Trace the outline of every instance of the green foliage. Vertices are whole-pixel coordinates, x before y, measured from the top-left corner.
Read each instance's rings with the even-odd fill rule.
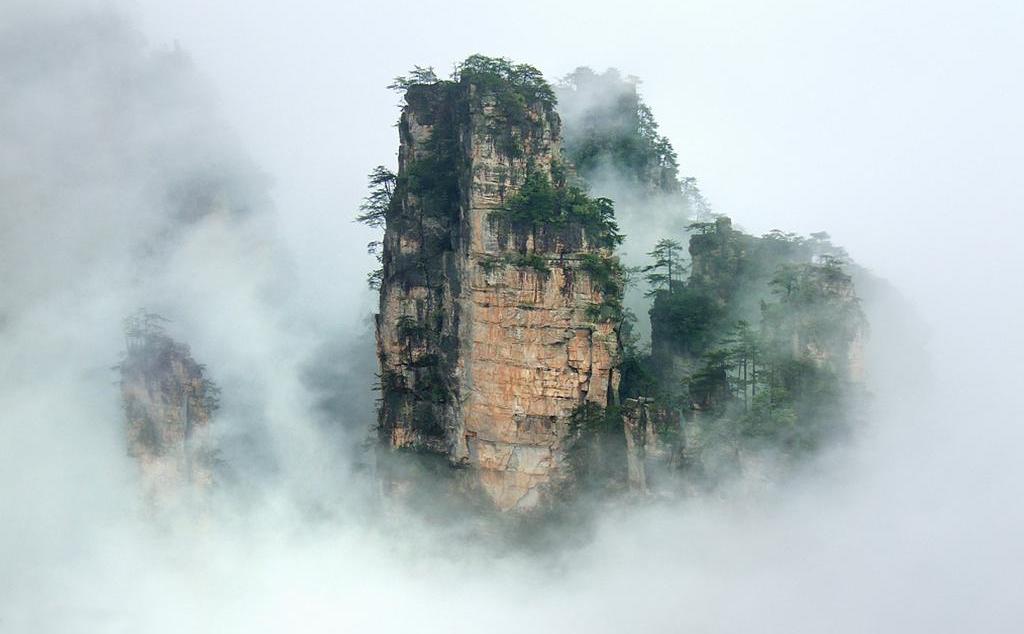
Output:
[[[493,99],[494,110],[490,119],[488,131],[495,140],[497,149],[503,154],[512,158],[523,157],[523,143],[527,132],[533,136],[535,141],[541,136],[544,121],[533,113],[534,108],[539,108],[551,119],[556,101],[554,92],[539,70],[527,64],[517,64],[505,58],[494,58],[476,54],[469,57],[458,65],[452,77],[454,82],[475,88],[470,97],[481,103],[485,99]]]
[[[436,355],[426,355],[409,366],[412,370],[413,381],[411,386],[403,373],[391,370],[386,370],[379,375],[379,387],[385,399],[394,398],[410,398],[415,401],[438,404],[446,402],[448,396],[448,390],[439,359]]]
[[[542,224],[564,222],[564,218],[557,208],[558,202],[558,193],[551,180],[542,170],[532,167],[527,173],[525,180],[517,192],[505,201],[504,209],[499,213],[502,218],[516,224]]]
[[[383,229],[386,223],[387,218],[395,203],[395,194],[397,179],[395,174],[383,166],[378,166],[371,171],[368,177],[368,182],[369,193],[360,206],[359,213],[355,220],[373,228]],[[367,285],[374,290],[379,290],[383,280],[382,251],[382,241],[371,241],[367,246],[367,252],[376,258],[378,266],[367,275]]]
[[[416,366],[416,379],[414,393],[418,400],[430,403],[441,404],[447,402],[449,393],[448,386],[440,363],[436,356],[430,356],[420,361]]]
[[[770,284],[777,301],[762,301],[762,326],[757,332],[745,320],[734,323],[731,330],[705,352],[698,370],[688,377],[689,399],[703,409],[713,409],[721,415],[738,411],[736,418],[737,430],[748,440],[778,447],[793,454],[815,449],[827,438],[844,432],[846,425],[841,378],[848,348],[864,324],[847,276],[836,258],[823,258],[822,263],[780,264]],[[790,236],[768,238],[796,242]]]
[[[475,54],[458,64],[449,80],[439,80],[432,67],[416,66],[408,75],[398,77],[387,87],[403,93],[418,85],[443,85],[452,90],[460,86],[464,96],[474,100],[480,105],[486,99],[493,99],[494,110],[489,130],[495,141],[498,149],[507,156],[515,158],[522,157],[523,132],[530,131],[538,138],[544,122],[533,114],[533,108],[539,108],[550,117],[553,113],[556,100],[554,92],[539,70],[527,64],[517,64],[505,58],[496,58]],[[472,85],[473,91],[467,90]]]
[[[506,262],[511,265],[520,268],[530,268],[545,276],[550,275],[550,268],[546,258],[535,253],[514,253],[506,256]]]
[[[605,255],[598,253],[586,253],[580,256],[580,269],[587,273],[593,288],[601,293],[601,302],[587,306],[587,319],[597,323],[610,322],[621,323],[626,317],[626,310],[623,306],[623,294],[626,272],[617,257]]]
[[[852,293],[852,281],[837,258],[825,256],[819,264],[809,263],[781,265],[769,284],[778,301],[764,303],[762,310],[767,342],[776,350],[784,350],[795,341],[817,350],[832,359],[842,357],[850,341],[866,328],[866,321],[860,309],[859,300]]]
[[[658,398],[660,394],[660,383],[658,374],[652,366],[650,355],[639,347],[640,337],[635,333],[637,318],[634,312],[626,308],[623,312],[620,327],[620,337],[623,347],[623,356],[620,368],[621,380],[619,391],[620,401],[643,396]]]
[[[215,412],[220,409],[222,391],[219,386],[206,376],[206,371],[205,366],[200,366],[202,374],[198,395],[200,403],[205,410],[208,416],[212,417]]]
[[[793,437],[800,424],[790,395],[781,388],[762,391],[752,399],[751,408],[739,418],[739,430],[744,437],[782,446],[787,444],[786,439]]]
[[[722,340],[719,348],[725,355],[729,398],[741,399],[745,410],[749,408],[750,399],[756,394],[759,381],[759,366],[763,366],[765,362],[764,346],[761,335],[745,321],[737,321],[732,329]]]
[[[383,228],[385,224],[387,215],[392,205],[396,182],[396,175],[384,166],[377,166],[368,176],[370,192],[359,208],[360,213],[356,217],[356,221],[375,228]]]
[[[375,290],[379,290],[383,281],[383,241],[372,241],[367,244],[367,253],[375,257],[379,266],[367,274],[367,284],[370,289]]]
[[[584,176],[588,177],[604,164],[609,164],[620,173],[630,176],[638,182],[668,192],[680,192],[677,157],[668,139],[659,134],[657,124],[650,109],[638,95],[636,78],[624,78],[613,68],[600,75],[588,68],[581,67],[565,77],[558,84],[559,97],[565,106],[566,118],[565,148],[573,162]]]
[[[668,239],[661,239],[656,244],[653,250],[646,255],[654,260],[651,264],[641,269],[646,273],[645,278],[650,286],[648,296],[656,294],[660,290],[670,290],[680,274],[682,266],[680,261],[682,249],[682,245],[676,241]]]
[[[559,209],[562,209],[567,217],[582,225],[587,234],[589,240],[604,248],[611,249],[621,244],[624,239],[614,218],[614,204],[610,199],[602,197],[590,198],[579,186],[568,186],[562,190],[564,194],[559,201]]]
[[[621,300],[624,283],[624,270],[617,257],[593,253],[582,254],[580,261],[580,269],[588,274],[593,288],[601,292],[602,302],[586,307],[586,318],[595,322],[621,322],[626,315]]]
[[[421,84],[436,84],[439,80],[432,66],[425,67],[417,65],[407,75],[395,77],[392,83],[386,88],[402,93],[406,92],[411,86]]]
[[[429,333],[427,326],[419,322],[415,316],[403,315],[398,320],[396,326],[398,338],[419,340],[424,339]]]
[[[717,222],[713,221],[701,221],[692,223],[687,226],[687,230],[698,235],[707,235],[715,232],[717,228]]]
[[[699,289],[687,285],[669,292],[660,292],[656,294],[654,303],[650,311],[653,331],[657,333],[657,340],[670,346],[680,353],[700,355],[718,338],[717,328],[725,312],[713,297]]]
[[[128,353],[140,347],[157,343],[172,342],[166,335],[165,326],[170,320],[160,315],[141,308],[124,318],[122,322]]]
[[[187,424],[197,420],[208,421],[221,406],[221,388],[208,376],[206,366],[195,362],[188,345],[176,341],[167,335],[165,326],[170,320],[156,313],[140,309],[123,319],[126,348],[124,360],[112,368],[120,372],[122,386],[130,375],[149,384],[158,383],[164,394],[184,397],[188,404],[185,415]],[[135,396],[126,396],[123,405],[127,419],[140,424],[140,443],[159,453],[162,449],[159,434],[160,421],[150,421],[148,411]]]
[[[407,383],[403,374],[399,372],[391,370],[384,370],[379,376],[380,390],[386,394],[395,394],[408,392],[409,390]]]
[[[797,457],[846,432],[850,421],[845,400],[854,388],[847,373],[850,348],[866,327],[850,277],[844,270],[844,252],[831,244],[827,234],[819,233],[807,238],[775,230],[758,239],[732,229],[727,217],[690,225],[694,272],[686,282],[668,283],[668,260],[675,246],[661,242],[650,255],[654,260],[649,269],[664,276],[649,280],[655,287],[651,313],[653,340],[651,357],[627,349],[623,365],[622,393],[625,397],[654,396],[661,405],[699,413],[700,447],[728,463],[738,446],[769,447]]]
[[[500,258],[486,256],[478,259],[477,261],[481,268],[488,274],[489,274],[502,267],[507,261]]]
[[[622,429],[621,413],[615,408],[605,408],[596,403],[588,401],[575,407],[570,416],[570,422],[569,435],[576,438],[587,435],[605,433],[621,433]]]
[[[580,487],[590,491],[621,489],[625,482],[626,470],[626,451],[621,409],[616,406],[602,407],[594,402],[586,402],[577,406],[570,415],[569,428],[568,462]]]
[[[593,286],[599,290],[605,297],[617,297],[621,295],[623,290],[623,282],[624,270],[617,257],[593,253],[586,253],[580,256],[580,269],[587,273]]]
[[[516,64],[506,58],[494,58],[474,53],[458,66],[453,80],[472,84],[484,91],[499,93],[504,92],[514,93],[525,102],[539,102],[549,109],[553,109],[556,102],[555,93],[538,69],[528,64]]]
[[[544,227],[555,227],[580,226],[591,241],[602,247],[613,248],[621,243],[623,238],[614,219],[614,206],[611,200],[604,198],[590,198],[580,187],[563,184],[559,186],[553,183],[549,175],[534,166],[530,166],[521,188],[506,199],[504,207],[491,212],[491,219],[508,222],[514,227],[527,227],[535,236],[538,229]]]
[[[591,321],[599,323],[608,322],[618,322],[622,320],[624,309],[621,302],[617,297],[605,297],[601,303],[588,305],[585,311],[586,318]]]
[[[408,162],[397,186],[404,191],[414,193],[421,203],[420,207],[425,214],[440,218],[456,216],[460,199],[460,187],[459,178],[463,168],[464,158],[457,133],[459,116],[458,105],[451,100],[444,100],[445,107],[436,114],[433,130],[428,140],[424,143],[423,150],[416,159]],[[448,90],[455,89],[449,85]]]
[[[556,188],[562,188],[568,184],[569,170],[565,163],[561,160],[557,159],[552,159],[550,168],[551,180]]]
[[[817,448],[827,438],[844,433],[847,423],[841,408],[841,390],[835,373],[808,360],[807,359],[777,359],[764,374],[768,381],[752,400],[750,408],[739,418],[739,430],[746,438],[779,447],[794,453],[806,452]]]
[[[366,279],[368,288],[372,290],[380,290],[383,282],[383,276],[384,272],[382,267],[378,267],[369,272]]]
[[[842,433],[847,428],[840,383],[835,371],[806,358],[796,357],[785,351],[772,354],[765,351],[761,336],[743,324],[736,324],[734,335],[704,354],[697,369],[684,380],[686,399],[693,407],[711,415],[709,424],[714,433],[703,440],[706,447],[719,443],[747,442],[757,446],[770,446],[794,455],[817,448],[826,439]]]
[[[692,404],[702,410],[711,410],[726,401],[729,395],[728,374],[728,352],[720,349],[714,349],[705,353],[702,358],[702,364],[699,369],[685,380],[689,399]]]

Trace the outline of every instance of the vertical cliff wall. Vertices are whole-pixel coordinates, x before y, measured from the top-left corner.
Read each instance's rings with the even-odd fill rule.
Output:
[[[148,502],[159,505],[178,499],[192,491],[205,489],[213,483],[214,452],[209,434],[211,417],[217,406],[217,389],[205,377],[203,368],[192,359],[188,347],[163,334],[150,318],[132,318],[127,329],[127,354],[120,368],[122,401],[125,413],[128,454],[139,463],[144,495]]]
[[[385,447],[442,454],[501,509],[529,509],[572,476],[566,462],[572,412],[587,402],[606,406],[613,400],[619,378],[620,346],[618,335],[616,269],[608,245],[575,215],[544,215],[566,197],[566,169],[559,157],[559,120],[549,102],[511,84],[481,84],[463,77],[461,81],[410,86],[400,121],[399,169],[395,194],[387,217],[377,335],[382,387],[379,429]]]

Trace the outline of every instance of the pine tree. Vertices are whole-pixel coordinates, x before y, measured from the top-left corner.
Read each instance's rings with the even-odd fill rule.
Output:
[[[679,242],[668,239],[661,239],[647,255],[655,260],[652,264],[644,268],[645,278],[651,288],[648,295],[654,295],[660,290],[667,290],[671,293],[673,284],[681,272],[682,267],[680,257],[682,246]]]

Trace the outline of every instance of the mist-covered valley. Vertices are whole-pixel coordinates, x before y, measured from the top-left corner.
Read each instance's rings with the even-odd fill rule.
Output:
[[[14,2],[0,9],[0,500],[0,631],[521,631],[1016,631],[1023,621],[1014,565],[1023,558],[1019,429],[1012,404],[1012,362],[1019,351],[1019,126],[1019,7],[991,2],[965,16],[957,6],[788,7],[776,12],[752,6],[549,7],[547,19],[477,5],[353,8],[310,2],[288,10],[261,6]],[[441,261],[459,288],[522,287],[535,301],[577,301],[564,329],[589,332],[586,351],[545,355],[523,347],[533,365],[589,367],[581,402],[601,406],[537,418],[501,407],[505,386],[537,384],[508,370],[489,392],[484,380],[507,341],[491,340],[489,301],[458,305],[452,283],[417,314],[417,289]],[[440,189],[414,165],[431,151],[417,100],[451,104],[450,125],[465,131],[497,112],[513,124],[488,131],[497,150],[508,140],[510,194],[458,181],[456,196],[500,198],[481,243],[460,264],[454,230],[439,220],[435,245],[421,218]],[[549,418],[564,446],[527,469],[533,451],[516,453],[518,468],[485,466],[504,438],[486,424],[507,414],[525,439]],[[376,227],[355,223],[375,164],[395,172],[395,185]],[[644,455],[624,439],[621,406],[640,397],[652,402]],[[468,64],[478,52],[538,65],[524,83],[492,60]],[[523,87],[551,86],[553,115],[515,99]],[[438,257],[402,266],[416,213],[416,235]],[[384,293],[390,304],[365,282],[378,263],[365,244],[381,240]],[[537,216],[532,199],[573,200],[559,218]],[[386,86],[419,63],[438,69],[390,92]],[[499,76],[494,105],[467,88]],[[570,172],[562,184],[551,143],[558,135]],[[729,338],[739,320],[760,334],[748,345]],[[408,376],[388,405],[389,366]],[[202,426],[203,452],[176,453],[196,432]],[[787,309],[783,288],[798,289],[809,304]],[[534,404],[567,387],[550,377]],[[489,239],[507,240],[509,256],[491,257]],[[615,230],[600,213],[603,197],[613,200]],[[374,343],[393,328],[394,354]],[[380,335],[373,313],[396,315]]]

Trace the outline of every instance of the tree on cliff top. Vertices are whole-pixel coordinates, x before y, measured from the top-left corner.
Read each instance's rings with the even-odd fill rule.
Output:
[[[528,64],[516,64],[505,58],[493,58],[477,54],[469,57],[458,66],[452,80],[476,85],[480,90],[497,94],[500,100],[502,96],[528,103],[539,102],[549,110],[553,109],[557,101],[554,91],[538,69]]]
[[[623,237],[614,218],[614,204],[610,199],[589,197],[579,186],[556,183],[545,173],[535,167],[531,167],[520,189],[506,200],[504,208],[491,212],[494,218],[529,228],[534,238],[534,249],[536,249],[537,230],[544,226],[562,226],[573,224],[581,227],[592,242],[610,249],[622,243]]]
[[[539,102],[549,109],[553,109],[556,99],[554,91],[538,69],[532,65],[515,63],[504,57],[490,57],[479,54],[473,54],[457,65],[447,81],[454,83],[465,83],[475,85],[480,91],[506,97],[510,100],[519,101],[523,106],[527,103]],[[433,67],[416,65],[407,75],[395,77],[388,88],[403,93],[415,85],[430,85],[444,82],[436,74]]]
[[[681,193],[676,152],[667,138],[659,134],[658,125],[650,108],[644,103],[637,89],[639,81],[636,77],[622,77],[617,69],[609,69],[600,74],[581,66],[558,82],[558,93],[566,126],[566,150],[582,174],[588,178],[603,164],[609,164],[619,172],[639,182],[669,193]]]
[[[403,93],[412,85],[421,84],[433,84],[438,82],[438,78],[433,67],[429,66],[426,67],[415,65],[408,75],[395,77],[392,83],[387,86],[387,88]]]

